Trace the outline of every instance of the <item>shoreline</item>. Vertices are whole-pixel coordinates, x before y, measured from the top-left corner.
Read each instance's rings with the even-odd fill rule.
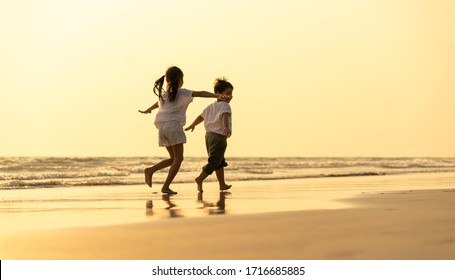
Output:
[[[41,191],[48,196],[38,201],[32,197],[36,194],[15,194],[17,199],[22,195],[20,202],[12,203],[2,196],[2,211],[8,206],[10,212],[1,212],[3,227],[17,227],[11,231],[0,230],[0,259],[7,259],[455,259],[455,173],[435,175],[390,176],[353,178],[331,178],[324,180],[285,180],[270,182],[236,182],[231,192],[222,200],[215,183],[208,183],[201,202],[190,186],[178,183],[179,194],[166,201],[160,194],[151,194],[144,186],[107,188],[89,188],[89,193],[67,193],[65,198],[57,198],[65,193],[65,188],[55,192]],[[154,205],[147,209],[149,201]],[[52,225],[60,221],[59,226]]]

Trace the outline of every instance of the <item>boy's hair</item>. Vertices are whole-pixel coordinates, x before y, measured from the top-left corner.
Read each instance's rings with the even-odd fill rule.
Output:
[[[174,102],[175,98],[176,98],[179,85],[181,79],[183,79],[183,73],[181,69],[175,66],[172,66],[167,69],[166,74],[156,81],[153,90],[156,95],[162,100],[162,88],[164,84],[165,78],[167,83],[168,99],[170,102]]]
[[[228,88],[234,89],[234,88],[231,83],[227,81],[227,79],[223,77],[224,78],[218,78],[215,80],[214,87],[214,92],[217,93],[221,93],[225,91]]]

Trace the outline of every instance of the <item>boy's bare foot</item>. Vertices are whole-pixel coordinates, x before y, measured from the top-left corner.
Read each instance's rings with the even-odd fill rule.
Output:
[[[195,182],[197,183],[197,188],[200,193],[204,192],[203,191],[202,185],[203,183],[203,179],[200,179],[200,177],[196,177],[198,178],[195,178]]]
[[[220,185],[220,191],[222,191],[229,190],[232,186],[233,185],[222,184],[224,185]]]
[[[176,194],[178,193],[174,191],[169,188],[164,188],[164,186],[161,190],[162,193],[170,195]]]
[[[153,172],[151,171],[151,167],[147,168],[144,169],[145,181],[146,183],[151,189],[152,185],[152,180]]]

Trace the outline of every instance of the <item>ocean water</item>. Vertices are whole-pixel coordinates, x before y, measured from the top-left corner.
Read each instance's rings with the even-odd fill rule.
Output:
[[[143,184],[144,180],[143,170],[164,158],[144,157],[0,157],[0,189],[16,189],[39,188],[83,186],[105,186]],[[268,158],[228,158],[229,166],[225,169],[227,181],[291,179],[348,176],[379,176],[410,173],[422,173],[455,172],[455,158],[353,158],[349,157],[339,158],[299,158]],[[192,182],[206,162],[206,158],[186,157],[173,183]],[[167,168],[154,174],[153,183],[163,184],[167,173]],[[213,175],[207,181],[213,181],[217,178]]]

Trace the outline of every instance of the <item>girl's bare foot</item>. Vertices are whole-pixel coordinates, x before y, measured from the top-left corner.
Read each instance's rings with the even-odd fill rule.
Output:
[[[202,185],[203,183],[203,179],[200,179],[200,177],[196,177],[198,178],[195,178],[195,182],[197,183],[197,188],[200,193],[204,192],[203,191]]]
[[[147,168],[144,169],[145,181],[146,183],[151,189],[152,185],[152,180],[153,172],[151,171],[151,167]]]
[[[175,194],[176,194],[178,193],[174,191],[169,188],[164,188],[164,186],[161,190],[162,193],[170,195]]]
[[[233,186],[231,185],[223,184],[221,185],[220,183],[220,191],[224,191],[229,189]]]

